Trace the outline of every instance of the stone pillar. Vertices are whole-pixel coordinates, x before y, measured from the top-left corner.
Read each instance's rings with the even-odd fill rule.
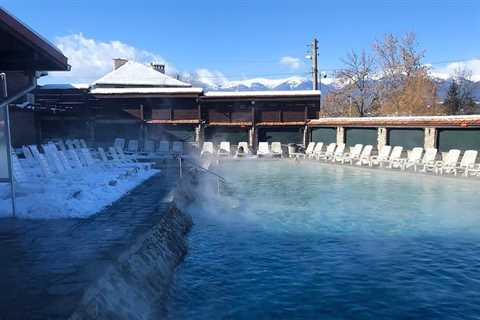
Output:
[[[337,127],[336,132],[336,141],[337,145],[340,144],[345,143],[345,132],[344,127]]]
[[[249,130],[249,145],[254,151],[257,147],[258,143],[258,137],[257,130],[255,126],[252,126]]]
[[[199,124],[195,129],[195,142],[198,146],[200,149],[203,144],[204,140],[204,126],[201,124]]]
[[[386,144],[387,146],[387,128],[383,127],[379,127],[377,131],[377,150],[381,150]]]
[[[435,128],[425,128],[425,134],[424,147],[425,149],[430,148],[436,148],[437,142],[437,129]]]

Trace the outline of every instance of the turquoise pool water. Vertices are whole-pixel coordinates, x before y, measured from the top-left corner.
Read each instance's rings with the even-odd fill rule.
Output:
[[[190,252],[176,274],[166,311],[170,319],[280,319],[284,318],[337,319],[480,319],[480,182],[312,163],[296,164],[288,161],[243,161],[223,163],[219,170],[235,188],[231,196],[215,197],[214,192],[203,186],[204,197],[190,208],[195,224],[189,239]]]

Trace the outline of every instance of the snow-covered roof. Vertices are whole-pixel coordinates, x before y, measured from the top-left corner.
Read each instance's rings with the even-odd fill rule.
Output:
[[[114,86],[146,86],[169,87],[191,87],[191,85],[168,76],[146,65],[132,61],[128,61],[128,62],[92,83],[92,86],[100,85],[105,86],[109,85]]]
[[[138,87],[136,88],[95,88],[90,90],[90,94],[103,95],[111,95],[134,94],[201,94],[204,90],[202,88],[190,87],[182,87],[172,88],[174,87],[154,88]]]
[[[375,127],[389,126],[396,127],[461,127],[480,126],[480,115],[460,115],[458,116],[393,116],[371,117],[333,117],[314,119],[309,121],[309,125],[330,126],[361,126],[366,127],[370,126]]]
[[[47,84],[39,86],[38,89],[45,90],[64,89],[87,89],[91,86],[87,83],[78,83],[72,84],[68,83],[65,83],[61,84]]]
[[[287,97],[310,96],[314,97],[316,96],[320,96],[320,90],[295,90],[275,91],[270,91],[213,91],[205,92],[204,95],[206,97],[230,98],[231,97]]]

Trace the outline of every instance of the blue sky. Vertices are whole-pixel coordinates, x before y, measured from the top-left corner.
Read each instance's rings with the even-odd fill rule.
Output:
[[[98,61],[116,49],[111,41],[118,41],[126,47],[116,53],[121,54],[135,50],[135,56],[145,60],[154,57],[160,60],[166,60],[173,70],[194,72],[202,68],[213,73],[212,77],[220,73],[230,79],[238,79],[256,77],[285,77],[291,74],[303,74],[308,72],[309,61],[304,59],[308,44],[315,35],[320,43],[320,69],[327,70],[338,68],[347,51],[353,49],[370,48],[372,42],[388,32],[399,34],[411,31],[415,32],[420,46],[426,50],[425,63],[480,58],[480,1],[387,0],[369,1],[273,1],[269,0],[231,1],[128,1],[4,0],[2,6],[47,38],[69,53],[82,51],[82,46],[77,46],[72,42],[85,40],[89,48],[82,57],[70,58],[75,71],[85,68],[86,56],[98,47],[106,52],[95,55]],[[88,68],[71,80],[89,81]],[[290,63],[281,63],[282,56],[294,58]],[[439,69],[447,67],[445,63],[434,66]]]

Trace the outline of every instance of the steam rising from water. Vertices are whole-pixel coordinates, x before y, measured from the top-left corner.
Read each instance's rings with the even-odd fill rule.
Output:
[[[241,162],[224,163],[218,170],[233,187],[232,195],[216,195],[216,183],[201,182],[198,188],[202,194],[196,205],[189,208],[195,223],[189,242],[189,255],[178,271],[168,308],[170,318],[305,318],[437,318],[441,315],[469,317],[480,313],[480,275],[474,266],[480,264],[477,244],[480,239],[480,202],[473,195],[480,185],[479,181],[471,181],[310,163],[295,164],[290,162]]]

